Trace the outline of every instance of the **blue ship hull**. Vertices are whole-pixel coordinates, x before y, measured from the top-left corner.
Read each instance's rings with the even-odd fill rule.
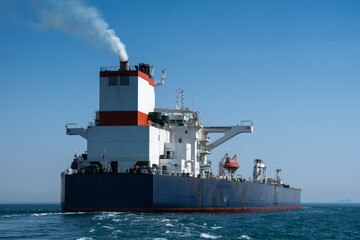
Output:
[[[241,182],[222,180],[216,180],[164,175],[136,174],[106,173],[98,173],[94,174],[84,174],[62,175],[61,198],[61,203],[63,211],[79,211],[83,212],[104,211],[154,212],[270,212],[296,209],[300,209],[300,203],[301,189],[287,188],[281,185],[275,186],[271,184],[265,184],[250,182]]]

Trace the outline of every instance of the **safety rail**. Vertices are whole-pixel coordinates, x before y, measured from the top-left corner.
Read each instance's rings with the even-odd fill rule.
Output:
[[[213,179],[218,180],[237,181],[241,182],[245,181],[245,179],[239,178],[231,178],[227,176],[216,176],[211,173],[207,173],[203,175],[200,175],[200,174],[196,176],[189,173],[183,173],[179,171],[158,170],[154,169],[150,171],[147,169],[139,169],[138,173],[134,171],[130,172],[120,172],[122,173],[117,172],[113,172],[112,173],[111,168],[100,169],[102,168],[95,169],[91,169],[93,170],[89,171],[85,169],[77,169],[79,170],[69,168],[67,169],[60,174],[63,175],[73,175],[77,174],[81,175],[92,174],[141,174],[158,175],[177,176],[194,178]]]
[[[138,173],[135,172],[131,173],[124,173],[112,172],[110,168],[108,169],[96,169],[96,171],[88,172],[85,171],[85,169],[74,170],[74,169],[69,168],[67,169],[61,173],[61,176],[68,175],[81,174],[79,175],[86,174],[140,174],[161,175],[176,176],[180,177],[199,178],[205,179],[220,180],[229,181],[242,182],[246,182],[262,184],[267,184],[272,185],[278,187],[291,188],[290,185],[283,184],[275,182],[266,183],[265,181],[255,181],[251,179],[247,179],[240,177],[238,178],[234,177],[232,178],[228,176],[215,176],[211,174],[205,174],[205,176],[201,176],[199,175],[197,176],[191,175],[187,173],[183,173],[176,171],[170,171],[162,170],[158,171],[154,170],[150,172],[149,173],[147,169],[140,169],[143,170],[147,170],[145,171],[141,171]]]
[[[101,68],[100,66],[100,71],[123,71],[125,70],[120,70],[120,66],[102,66]],[[129,70],[135,69],[135,68],[134,64],[133,66],[129,66]]]
[[[241,122],[241,126],[253,126],[254,124],[252,120],[242,120]],[[245,123],[250,123],[248,124],[243,124]]]

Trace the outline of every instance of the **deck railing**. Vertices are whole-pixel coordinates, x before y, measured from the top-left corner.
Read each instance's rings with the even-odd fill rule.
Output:
[[[120,66],[102,66],[101,68],[100,66],[100,71],[118,71],[120,70]],[[135,66],[129,66],[129,70],[135,70]]]

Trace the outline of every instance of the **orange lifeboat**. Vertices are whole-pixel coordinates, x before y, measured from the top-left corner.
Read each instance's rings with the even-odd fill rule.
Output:
[[[229,157],[227,157],[225,162],[224,167],[227,171],[231,172],[235,172],[239,167],[239,165],[237,161],[238,160],[232,159]]]

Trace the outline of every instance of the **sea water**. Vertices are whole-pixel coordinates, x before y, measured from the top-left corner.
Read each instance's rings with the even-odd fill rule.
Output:
[[[240,214],[228,213],[224,214],[214,213],[127,213],[108,212],[88,213],[65,213],[61,211],[59,204],[0,204],[0,239],[76,239],[80,240],[93,239],[360,239],[360,204],[303,204],[301,210],[272,213],[244,213]]]

